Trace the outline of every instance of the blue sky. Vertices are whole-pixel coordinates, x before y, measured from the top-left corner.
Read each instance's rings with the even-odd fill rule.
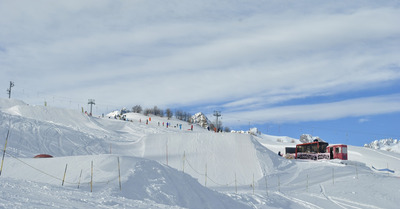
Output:
[[[202,111],[211,116],[214,110],[222,110],[224,125],[237,129],[244,129],[251,125],[257,126],[264,133],[286,135],[297,138],[302,132],[316,135],[333,143],[341,143],[347,137],[350,144],[361,145],[380,138],[400,138],[398,127],[400,108],[400,26],[400,5],[398,1],[323,1],[224,0],[184,1],[180,0],[116,1],[107,0],[95,1],[55,1],[2,0],[0,6],[0,81],[5,91],[10,81],[14,81],[13,98],[20,99],[30,104],[41,105],[46,101],[49,106],[64,107],[79,110],[83,107],[88,110],[87,99],[96,99],[94,111],[98,114],[139,104],[145,107],[157,106],[161,108],[182,109],[192,112]]]

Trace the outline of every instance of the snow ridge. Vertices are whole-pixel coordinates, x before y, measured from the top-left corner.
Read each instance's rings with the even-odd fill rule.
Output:
[[[389,151],[400,153],[400,142],[398,139],[394,139],[390,138],[388,139],[386,139],[376,140],[368,144],[365,144],[364,147],[380,150],[384,150]]]

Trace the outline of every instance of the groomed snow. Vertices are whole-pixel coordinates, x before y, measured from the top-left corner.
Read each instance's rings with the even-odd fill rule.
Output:
[[[278,156],[277,151],[284,152],[286,146],[294,147],[299,141],[290,137],[231,133],[213,133],[195,124],[192,132],[190,124],[178,120],[149,116],[131,113],[126,114],[127,121],[118,120],[111,116],[103,118],[87,116],[80,111],[29,105],[17,100],[0,99],[0,144],[3,151],[8,129],[10,133],[3,168],[0,178],[0,208],[210,208],[396,208],[400,192],[400,153],[361,147],[349,146],[349,161],[333,160],[312,161],[300,160],[288,160]],[[371,169],[372,166],[379,168],[389,168],[396,173],[379,172]],[[53,155],[55,158],[39,159],[32,157],[41,153]],[[91,165],[93,161],[93,179],[91,173]]]

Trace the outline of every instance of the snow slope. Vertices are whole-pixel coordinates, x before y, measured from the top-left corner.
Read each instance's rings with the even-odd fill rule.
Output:
[[[376,140],[372,142],[369,144],[365,144],[364,147],[372,148],[373,149],[389,151],[400,153],[400,141],[396,139],[383,139],[379,140]]]
[[[52,188],[63,185],[65,186],[58,189],[70,191],[73,188],[80,186],[79,191],[90,191],[91,173],[91,162],[93,162],[93,185],[92,189],[94,193],[107,191],[110,194],[105,197],[116,195],[119,196],[120,201],[110,202],[106,201],[98,205],[105,207],[116,205],[124,206],[133,206],[132,202],[144,202],[148,201],[152,204],[160,204],[160,207],[178,206],[192,208],[203,208],[203,206],[211,208],[237,208],[246,207],[245,205],[234,201],[225,195],[209,190],[201,185],[193,178],[183,173],[153,161],[132,157],[122,157],[114,155],[94,155],[92,156],[84,156],[64,157],[45,159],[7,159],[7,163],[4,168],[5,172],[2,177],[10,180],[19,179],[22,181],[41,183],[46,187]],[[118,160],[120,160],[122,188],[123,189],[119,192]],[[65,168],[67,166],[67,174],[63,183],[63,179]],[[85,207],[85,204],[76,203],[76,207]],[[136,201],[129,201],[125,203],[124,199]],[[204,203],[204,199],[210,200]],[[35,208],[41,205],[33,205]],[[142,207],[148,206],[148,203]]]
[[[349,146],[349,161],[315,161],[289,160],[277,156],[278,151],[284,152],[285,146],[295,146],[298,140],[283,136],[254,135],[234,133],[214,133],[194,124],[194,130],[190,132],[191,124],[174,119],[169,119],[152,116],[148,117],[131,112],[126,115],[127,121],[105,118],[90,117],[78,111],[28,105],[16,100],[0,99],[0,143],[3,148],[7,131],[11,131],[7,146],[7,151],[0,180],[0,208],[159,208],[396,208],[400,191],[399,168],[400,154],[361,147]],[[370,166],[393,169],[395,174],[371,170]],[[44,159],[31,158],[40,153],[52,154],[56,158]],[[91,165],[93,161],[93,179],[91,173]]]

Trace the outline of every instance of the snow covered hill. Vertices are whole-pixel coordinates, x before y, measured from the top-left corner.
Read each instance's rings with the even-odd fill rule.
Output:
[[[374,141],[369,144],[365,144],[364,147],[372,148],[373,149],[390,151],[400,153],[400,141],[396,139],[383,139],[379,140],[376,140]]]
[[[202,127],[204,128],[208,128],[210,126],[211,122],[203,113],[200,112],[195,114],[191,117],[191,121],[196,124],[198,124]]]
[[[300,140],[284,136],[275,136],[234,133],[213,133],[198,125],[192,125],[179,120],[131,113],[127,113],[122,119],[90,117],[79,111],[29,105],[17,100],[0,99],[0,144],[3,151],[8,130],[10,130],[4,164],[0,178],[0,208],[63,208],[67,207],[80,208],[339,208],[396,208],[400,185],[400,154],[396,153],[362,147],[349,146],[349,160],[314,161],[288,160],[278,156],[277,151],[284,152],[285,147],[294,147]],[[40,153],[51,154],[54,158],[40,159],[32,157]],[[384,172],[371,169],[372,165],[376,168],[388,168],[395,173]]]

